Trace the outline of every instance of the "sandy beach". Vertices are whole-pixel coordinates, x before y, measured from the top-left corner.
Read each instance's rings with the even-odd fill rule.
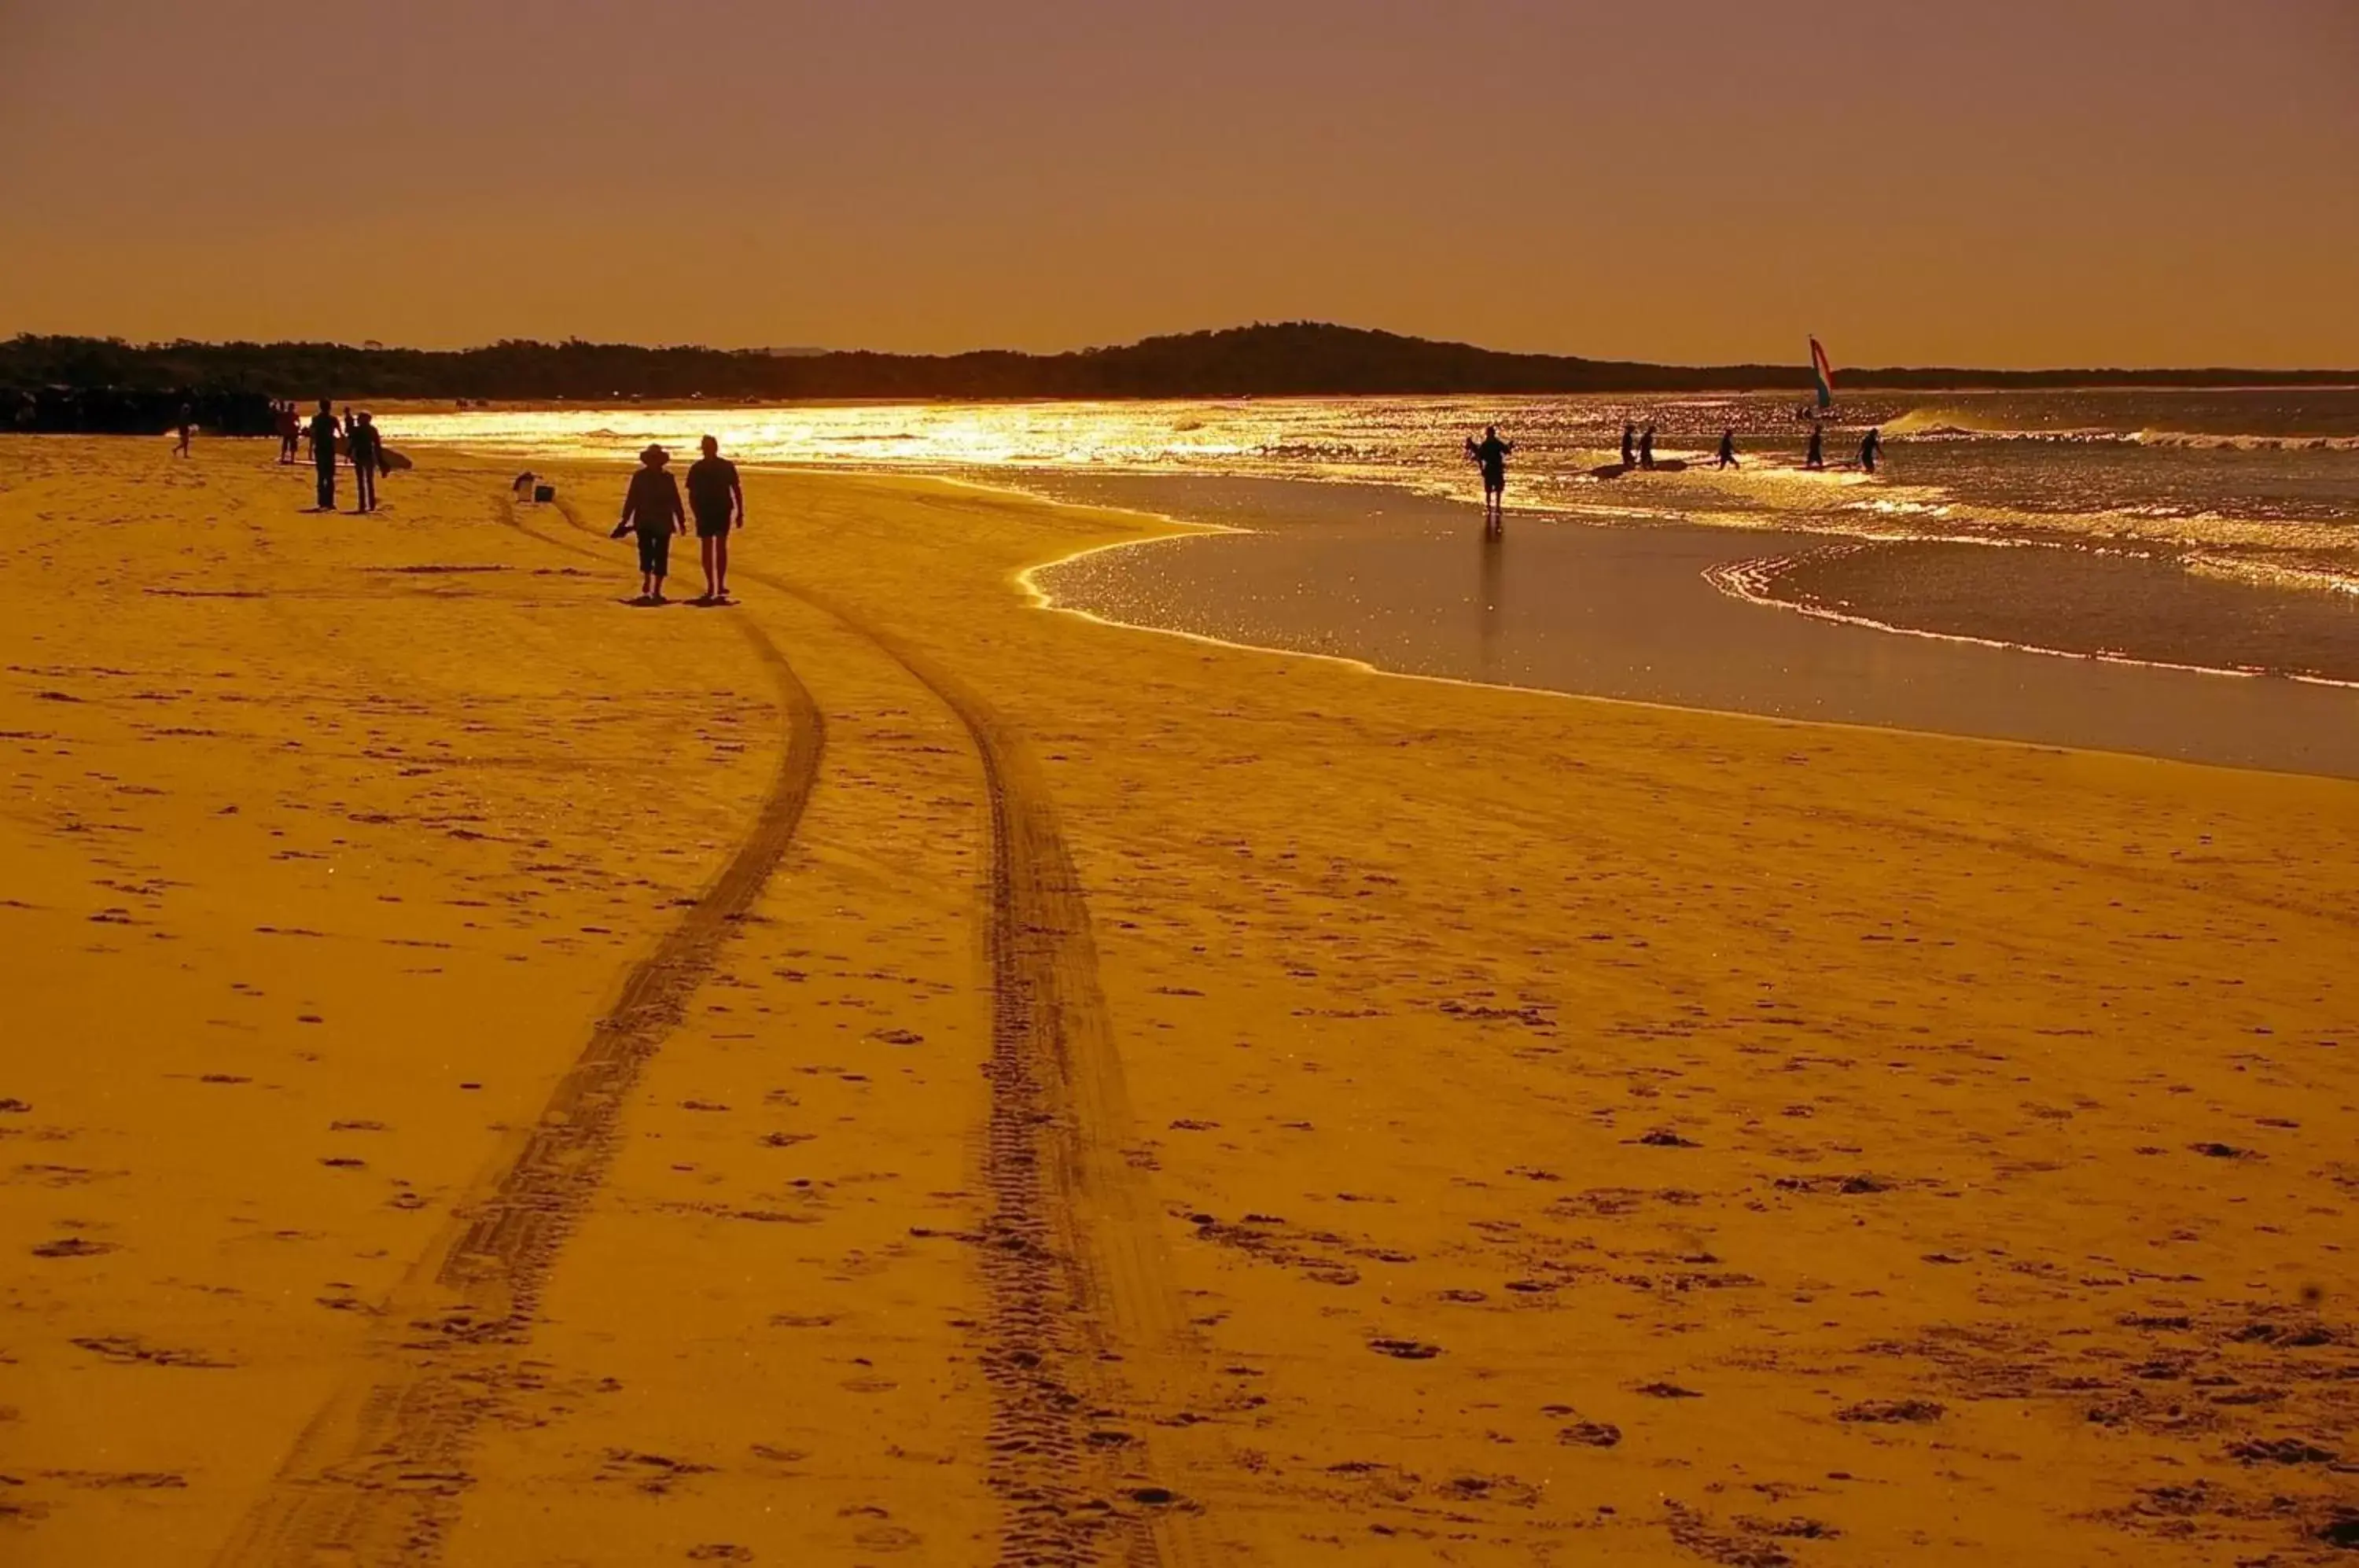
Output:
[[[0,961],[10,1007],[0,1082],[0,1562],[16,1564],[1266,1563],[2291,1563],[2343,1562],[2359,1538],[2359,1334],[2350,1212],[2359,1198],[2359,782],[1438,682],[1111,626],[1039,607],[1019,572],[1168,524],[929,480],[750,473],[734,608],[635,610],[629,547],[605,541],[625,472],[565,471],[557,507],[509,504],[510,466],[421,451],[375,517],[305,515],[310,477],[246,443],[0,438],[0,516],[17,543],[0,596]]]

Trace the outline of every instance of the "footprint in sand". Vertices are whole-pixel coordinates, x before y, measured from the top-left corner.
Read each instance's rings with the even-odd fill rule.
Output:
[[[1565,1427],[1560,1432],[1558,1441],[1561,1445],[1611,1448],[1620,1445],[1623,1435],[1620,1429],[1612,1423],[1583,1421]]]
[[[1936,1402],[1915,1399],[1864,1401],[1837,1412],[1837,1421],[1856,1423],[1929,1423],[1940,1420],[1946,1412],[1945,1407]]]
[[[1400,1339],[1384,1338],[1370,1341],[1370,1348],[1379,1354],[1396,1358],[1408,1360],[1423,1360],[1434,1358],[1441,1354],[1440,1347],[1420,1342]]]
[[[31,1249],[34,1257],[55,1259],[93,1258],[119,1250],[114,1244],[93,1241],[80,1237],[67,1237],[37,1246]]]

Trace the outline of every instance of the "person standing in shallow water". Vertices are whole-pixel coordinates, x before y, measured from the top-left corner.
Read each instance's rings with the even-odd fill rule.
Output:
[[[745,501],[736,465],[720,457],[717,440],[709,434],[701,440],[702,457],[690,468],[687,478],[688,499],[694,517],[705,581],[704,604],[728,603],[727,582],[729,533],[745,526]]]
[[[1739,466],[1736,449],[1736,442],[1733,428],[1725,428],[1720,444],[1716,466],[1722,469]]]
[[[334,510],[337,453],[337,422],[332,411],[330,400],[324,397],[319,400],[317,410],[306,431],[317,478],[317,511],[327,512]]]
[[[1638,447],[1638,462],[1642,470],[1652,471],[1655,467],[1655,428],[1649,425],[1640,437]]]
[[[670,538],[686,531],[685,512],[678,483],[668,470],[669,453],[659,445],[652,445],[642,452],[642,467],[631,479],[620,520],[610,537],[616,539],[636,531],[643,584],[638,604],[657,605],[666,603],[662,590],[667,575]]]
[[[1621,439],[1621,464],[1625,469],[1636,466],[1636,429],[1634,423],[1625,423]]]
[[[1466,443],[1467,455],[1482,471],[1484,491],[1484,517],[1486,531],[1502,528],[1507,457],[1513,452],[1515,443],[1502,440],[1495,426],[1486,428],[1484,439],[1478,442],[1470,438]]]
[[[1814,420],[1812,424],[1806,456],[1806,467],[1813,471],[1824,469],[1823,425]]]
[[[1866,473],[1872,474],[1876,472],[1882,451],[1880,429],[1870,429],[1863,442],[1860,454],[1860,464]]]

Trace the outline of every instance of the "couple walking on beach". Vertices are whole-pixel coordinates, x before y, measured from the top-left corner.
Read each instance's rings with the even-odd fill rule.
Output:
[[[735,464],[721,457],[716,438],[707,435],[701,441],[702,458],[689,469],[687,505],[669,467],[669,455],[661,445],[650,445],[641,455],[642,467],[631,479],[621,518],[610,536],[617,539],[636,532],[643,585],[637,605],[658,605],[669,603],[663,594],[672,536],[686,533],[688,517],[692,514],[701,549],[706,592],[692,603],[707,605],[727,604],[728,535],[745,525],[743,490]]]

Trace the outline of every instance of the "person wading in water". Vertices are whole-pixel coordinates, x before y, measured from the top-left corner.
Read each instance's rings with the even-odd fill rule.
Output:
[[[1514,450],[1514,442],[1501,440],[1495,427],[1488,427],[1480,443],[1470,438],[1466,442],[1466,454],[1482,471],[1485,495],[1484,514],[1486,533],[1503,528],[1503,509],[1507,459]]]

